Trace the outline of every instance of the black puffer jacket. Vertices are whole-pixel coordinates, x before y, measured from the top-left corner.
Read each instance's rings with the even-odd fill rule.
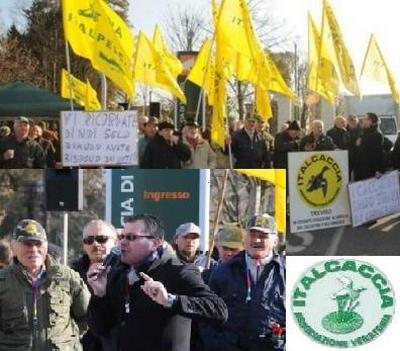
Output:
[[[140,167],[148,169],[177,169],[182,168],[181,163],[189,160],[191,156],[191,152],[189,148],[180,140],[173,146],[167,143],[165,139],[158,134],[151,139],[151,140],[146,147]]]
[[[354,173],[356,181],[367,179],[375,176],[377,172],[384,172],[384,153],[383,146],[384,140],[383,136],[376,126],[362,130],[363,132],[361,139],[361,144],[357,147]]]

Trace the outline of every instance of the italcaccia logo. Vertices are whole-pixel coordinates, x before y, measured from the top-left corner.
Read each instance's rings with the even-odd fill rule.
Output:
[[[329,346],[343,348],[360,346],[372,341],[379,337],[391,321],[394,314],[395,298],[393,289],[387,277],[376,267],[369,263],[351,259],[334,259],[321,262],[309,268],[299,279],[294,287],[291,298],[291,307],[295,321],[303,332],[316,342]]]
[[[302,199],[309,205],[315,208],[321,208],[330,205],[338,196],[342,187],[342,172],[340,167],[333,157],[323,153],[316,153],[305,160],[300,167],[297,174],[297,188]]]

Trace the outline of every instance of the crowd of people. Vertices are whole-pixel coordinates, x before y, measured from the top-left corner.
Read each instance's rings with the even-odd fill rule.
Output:
[[[215,239],[216,255],[199,252],[201,229],[194,223],[184,223],[177,228],[171,244],[166,241],[163,223],[156,216],[141,214],[126,218],[124,228],[118,231],[110,224],[102,220],[91,220],[82,230],[83,255],[75,259],[68,268],[50,253],[45,229],[36,220],[26,219],[19,222],[12,233],[11,246],[5,241],[0,242],[0,351],[22,350],[145,351],[200,351],[205,350],[268,351],[285,349],[285,260],[277,251],[278,235],[274,218],[266,213],[251,217],[244,229],[233,223],[223,225]]]
[[[50,129],[44,121],[34,123],[26,117],[23,116],[16,118],[11,124],[5,123],[0,127],[0,168],[16,169],[27,168],[61,168],[61,159],[60,142],[57,127]]]

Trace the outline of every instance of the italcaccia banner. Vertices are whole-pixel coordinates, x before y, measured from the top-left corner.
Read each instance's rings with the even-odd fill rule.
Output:
[[[290,224],[291,232],[309,231],[348,225],[351,221],[347,188],[349,176],[348,175],[348,156],[346,151],[327,151],[325,152],[303,152],[289,153],[289,181],[290,215]]]

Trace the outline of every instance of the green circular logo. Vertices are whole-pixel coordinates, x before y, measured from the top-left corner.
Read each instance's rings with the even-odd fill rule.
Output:
[[[291,307],[295,321],[302,331],[316,342],[329,346],[343,348],[360,346],[372,341],[381,335],[393,318],[395,307],[395,298],[393,289],[387,277],[376,267],[369,263],[352,259],[331,259],[311,266],[298,280],[295,285],[291,297]]]

